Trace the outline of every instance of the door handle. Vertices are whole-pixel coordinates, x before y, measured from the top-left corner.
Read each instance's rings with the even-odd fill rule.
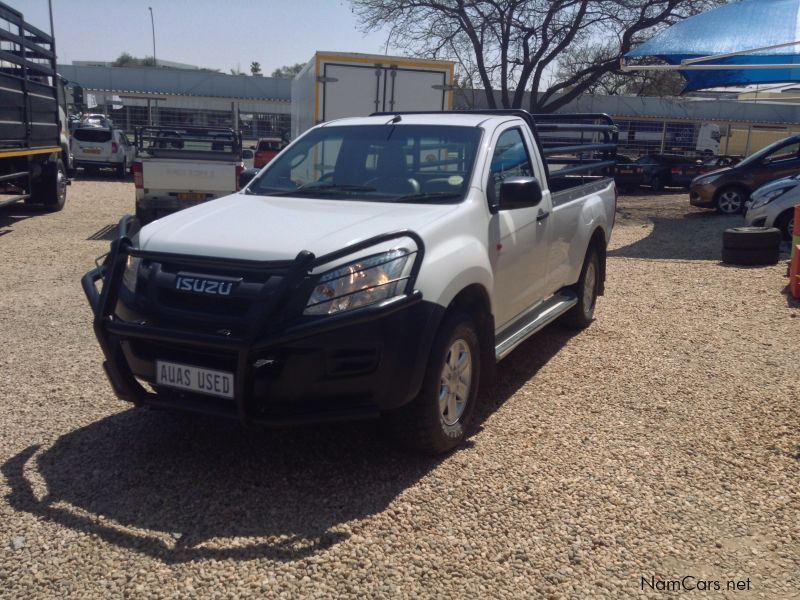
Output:
[[[544,220],[549,217],[549,211],[544,211],[540,209],[539,213],[538,213],[536,218],[538,223]]]

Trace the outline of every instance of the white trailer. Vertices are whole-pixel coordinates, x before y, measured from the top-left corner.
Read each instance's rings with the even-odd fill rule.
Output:
[[[365,116],[375,112],[399,112],[452,110],[453,99],[454,62],[446,61],[352,53],[318,52],[293,80],[291,91],[292,139],[318,123],[344,117]]]

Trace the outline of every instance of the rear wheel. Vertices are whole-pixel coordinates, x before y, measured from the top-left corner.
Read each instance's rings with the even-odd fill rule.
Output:
[[[579,280],[574,289],[578,297],[578,303],[564,315],[563,321],[567,326],[578,329],[587,328],[592,322],[597,298],[600,287],[600,262],[598,254],[594,247],[590,247],[586,255]]]
[[[651,180],[651,187],[652,191],[657,192],[661,192],[664,188],[664,184],[660,176],[654,176]]]
[[[32,191],[31,200],[36,203],[43,204],[45,209],[50,212],[56,212],[62,210],[66,202],[67,188],[68,181],[64,165],[60,158],[55,162],[49,162],[43,166],[41,175],[34,185]]]
[[[729,215],[742,213],[747,196],[742,188],[734,187],[723,188],[717,195],[716,202],[717,208],[720,213]]]
[[[424,380],[418,396],[410,403],[385,415],[400,442],[419,452],[434,455],[445,453],[457,447],[466,437],[475,408],[480,376],[480,349],[478,337],[474,323],[468,315],[460,312],[453,312],[446,316],[433,343]]]

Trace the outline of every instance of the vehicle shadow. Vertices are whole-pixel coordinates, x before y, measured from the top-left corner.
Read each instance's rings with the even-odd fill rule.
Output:
[[[689,213],[681,217],[651,217],[647,220],[653,224],[652,231],[645,237],[629,245],[608,251],[608,257],[649,259],[720,260],[722,244],[722,232],[728,228],[742,225],[741,216],[727,216],[699,213]]]
[[[87,241],[114,241],[118,236],[119,227],[117,223],[104,226],[96,232],[91,235],[87,238]]]
[[[93,173],[86,173],[82,170],[78,170],[69,178],[75,181],[93,181],[116,182],[132,182],[133,180],[131,173],[126,173],[125,177],[119,177],[114,170],[103,170]]]
[[[18,223],[35,215],[44,213],[40,207],[36,207],[19,202],[5,206],[0,207],[0,237],[14,232],[13,226]]]
[[[211,559],[250,560],[258,557],[290,562],[322,551],[350,537],[348,523],[383,511],[397,496],[435,468],[443,459],[426,458],[398,449],[379,421],[280,430],[244,429],[235,423],[132,408],[61,436],[49,449],[34,444],[7,461],[0,468],[11,490],[6,499],[13,509],[101,538],[108,543],[150,556],[169,564]],[[482,423],[559,351],[575,332],[552,326],[524,344],[498,366],[498,380],[483,391],[479,419]]]

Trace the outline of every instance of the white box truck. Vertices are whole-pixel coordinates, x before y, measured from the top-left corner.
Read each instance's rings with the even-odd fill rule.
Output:
[[[308,129],[322,122],[345,117],[366,116],[376,112],[451,111],[453,102],[454,62],[447,61],[352,53],[323,52],[319,51],[292,81],[291,106],[292,140]]]

